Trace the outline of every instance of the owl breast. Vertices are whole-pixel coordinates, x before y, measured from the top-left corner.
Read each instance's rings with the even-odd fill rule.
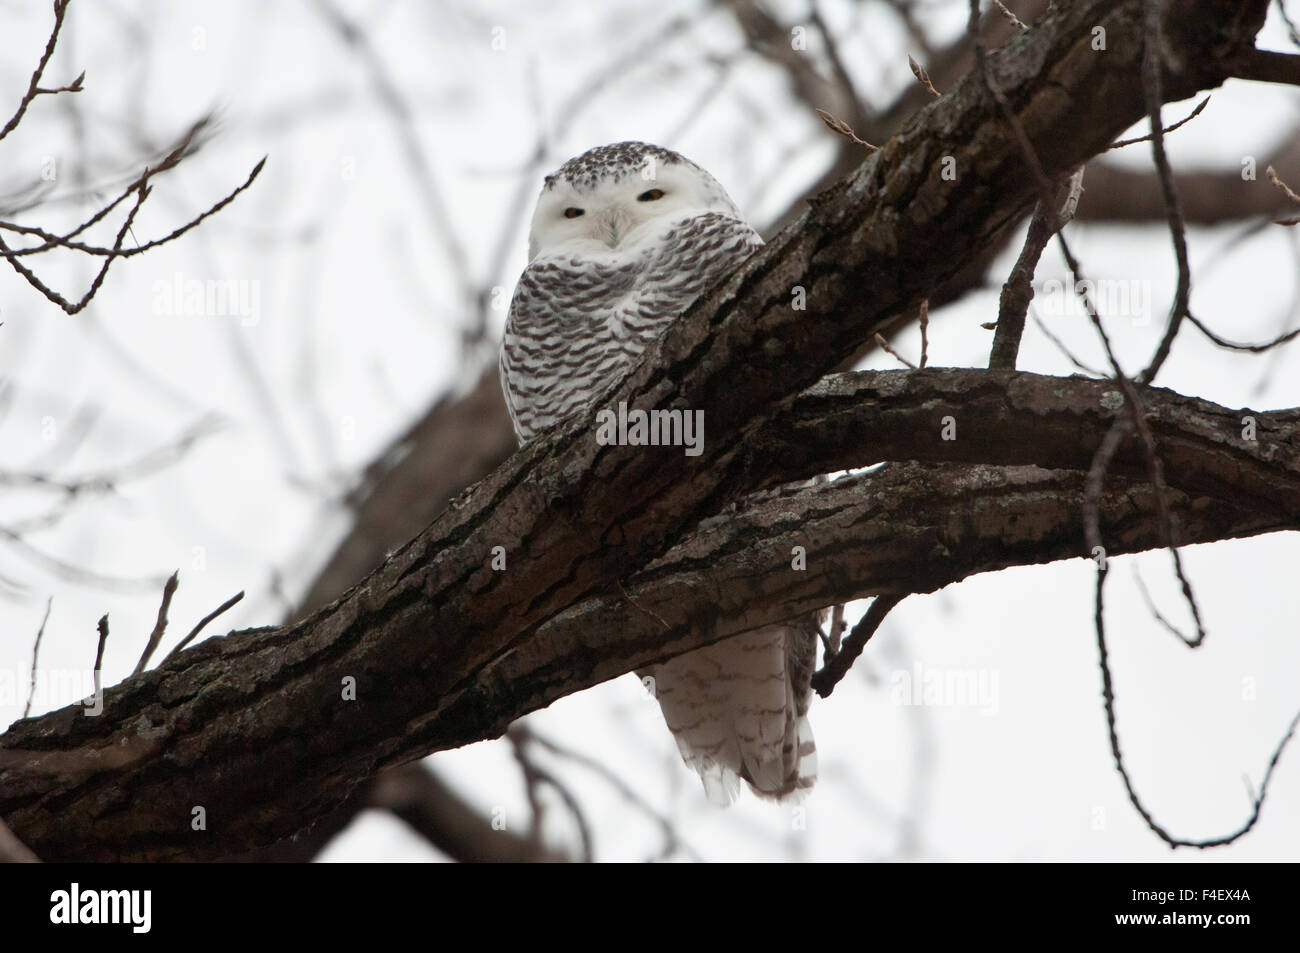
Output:
[[[522,274],[511,304],[500,357],[501,373],[508,406],[518,437],[525,441],[585,406],[625,372],[663,330],[700,295],[732,270],[761,244],[761,239],[747,223],[710,211],[634,237],[626,246],[607,250],[587,242],[581,251],[562,248],[541,252]]]

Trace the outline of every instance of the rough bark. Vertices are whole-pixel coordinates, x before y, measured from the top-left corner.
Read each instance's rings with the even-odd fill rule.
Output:
[[[798,394],[963,265],[984,242],[1034,201],[1034,187],[1014,137],[986,89],[970,77],[925,110],[794,225],[688,312],[601,405],[703,409],[707,425],[704,455],[595,443],[587,419],[572,421],[520,451],[345,597],[297,624],[249,630],[210,640],[107,692],[105,716],[87,719],[75,707],[16,724],[0,741],[0,814],[29,846],[46,859],[213,857],[272,843],[336,808],[377,768],[499,733],[505,724],[539,704],[652,660],[729,634],[702,626],[666,640],[661,628],[630,646],[596,641],[575,660],[545,632],[651,565],[691,529],[755,486],[796,476],[766,449],[760,433],[796,413]],[[1079,165],[1145,113],[1139,75],[1141,1],[1064,5],[990,58],[990,75],[1017,114],[1049,177]],[[1203,495],[1198,483],[1172,497],[1186,543],[1294,527],[1296,464],[1294,414],[1257,414],[1276,442],[1223,451],[1258,478],[1249,491],[1223,499]],[[1166,96],[1173,99],[1221,82],[1234,51],[1250,44],[1267,4],[1188,0],[1173,5]],[[975,489],[1001,484],[1003,526],[974,520],[975,545],[950,575],[1064,555],[1078,526],[1058,504],[1037,548],[1019,549],[1009,539],[1046,519],[1016,480],[978,472],[940,474],[937,483]],[[822,590],[759,578],[773,591],[735,624],[753,626],[760,612],[794,614],[796,604],[899,586],[933,586],[936,576],[840,579],[830,563]],[[1152,545],[1156,535],[1141,488],[1120,477],[1104,504],[1103,523],[1117,551]],[[937,561],[956,520],[951,496],[930,525],[894,524]],[[1007,410],[1020,456],[1038,450],[1038,433],[1061,420]],[[846,553],[876,551],[891,532],[888,518],[877,532],[840,539]],[[799,497],[812,508],[883,479],[874,476]],[[895,489],[914,494],[917,513],[939,488],[917,471]],[[1108,422],[1078,405],[1070,442]],[[1189,419],[1167,441],[1214,442]],[[967,461],[981,456],[980,441],[956,440],[947,448]],[[896,457],[859,443],[856,464]],[[489,564],[496,545],[508,553],[509,570],[495,573]],[[507,670],[532,670],[535,681],[500,683]],[[1091,29],[1107,30],[1105,54],[1090,49]],[[1213,453],[1191,471],[1214,483]],[[207,810],[207,831],[190,829],[195,805]],[[974,390],[1004,388],[1007,379],[984,375]],[[807,311],[790,309],[795,286],[806,289]],[[357,679],[357,701],[340,699],[348,678]],[[843,510],[833,524],[851,535],[854,520]],[[940,175],[948,157],[956,161],[955,182]],[[1152,390],[1153,409],[1177,401]],[[1079,491],[1063,480],[1055,495]]]

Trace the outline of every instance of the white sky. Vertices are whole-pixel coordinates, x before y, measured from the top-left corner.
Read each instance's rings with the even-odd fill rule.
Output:
[[[53,156],[57,203],[40,213],[41,225],[79,222],[91,205],[82,181],[105,195],[206,109],[219,109],[219,134],[201,154],[160,180],[132,230],[139,241],[164,233],[239,183],[264,154],[268,165],[250,193],[181,241],[116,265],[91,309],[67,318],[7,269],[0,276],[0,377],[8,403],[0,422],[0,469],[100,472],[137,459],[205,418],[220,426],[173,466],[76,505],[58,525],[27,537],[43,553],[97,575],[76,583],[0,538],[0,726],[20,716],[30,662],[31,642],[52,595],[41,667],[84,670],[93,661],[96,619],[107,610],[113,626],[103,673],[111,685],[129,673],[155,620],[161,578],[180,567],[169,642],[238,589],[250,593],[215,629],[277,622],[285,594],[296,597],[347,527],[332,496],[436,395],[476,374],[458,350],[466,293],[512,286],[525,261],[524,227],[541,174],[586,147],[632,137],[663,143],[708,167],[760,227],[802,192],[834,151],[828,132],[789,97],[784,79],[761,61],[741,56],[721,81],[705,57],[733,58],[740,42],[726,14],[711,12],[687,34],[642,51],[645,38],[680,14],[696,18],[706,3],[349,3],[411,107],[432,180],[467,260],[456,270],[367,75],[307,2],[125,2],[76,3],[47,81],[60,84],[87,70],[84,93],[38,100],[20,130],[0,145],[0,195],[32,183]],[[812,706],[822,777],[798,831],[788,810],[744,798],[727,813],[711,809],[679,759],[659,714],[630,675],[530,715],[538,732],[603,762],[679,825],[684,840],[707,859],[1169,860],[1170,854],[1128,805],[1107,747],[1092,622],[1092,563],[1080,561],[993,573],[900,605],[836,695]],[[1164,553],[1113,561],[1107,612],[1122,742],[1140,795],[1174,834],[1207,838],[1235,828],[1249,813],[1248,793],[1300,703],[1300,600],[1295,583],[1300,537],[1280,534],[1184,551],[1210,633],[1204,649],[1189,653],[1147,614],[1131,576],[1135,565],[1167,615],[1186,619]],[[1189,231],[1196,313],[1227,337],[1260,341],[1280,332],[1299,281],[1291,234],[1274,227],[1222,254],[1240,226]],[[1244,156],[1263,156],[1297,122],[1296,92],[1231,82],[1170,143],[1175,168],[1239,168]],[[1090,278],[1149,281],[1153,319],[1109,323],[1128,369],[1142,366],[1159,337],[1176,278],[1166,232],[1074,224],[1069,236]],[[1296,353],[1235,357],[1185,330],[1158,383],[1224,404],[1266,410],[1300,405]],[[910,78],[898,25],[874,3],[859,17],[830,1],[822,6],[865,98],[883,104]],[[641,859],[659,850],[656,825],[586,768],[555,762],[589,811],[600,859]],[[1300,855],[1300,750],[1283,757],[1257,830],[1228,850],[1173,853],[1174,860],[1295,859]],[[513,826],[527,823],[525,796],[508,745],[492,742],[433,757],[484,814],[500,806]],[[990,289],[933,316],[931,365],[986,364],[997,288],[1016,250],[996,264]],[[0,103],[16,102],[49,31],[46,4],[0,3]],[[256,295],[255,315],[159,314],[158,294],[177,279],[234,280]],[[392,818],[367,814],[330,849],[329,859],[437,859]],[[899,704],[898,672],[947,677],[968,673],[991,692],[982,704]],[[1021,351],[1021,369],[1068,375],[1071,365],[1031,325]],[[1085,361],[1104,364],[1087,323],[1064,315],[1051,326]],[[82,289],[91,277],[84,262],[48,259],[39,269],[59,289]],[[42,512],[40,495],[9,490],[0,497],[0,527]],[[611,62],[618,64],[572,122],[565,103]],[[932,17],[943,38],[962,28],[965,3],[946,3]],[[548,836],[565,839],[573,832],[559,808],[548,813]],[[1067,274],[1053,247],[1038,270],[1039,281]],[[528,165],[541,129],[551,141],[541,168]],[[1285,50],[1286,36],[1271,20],[1262,45]],[[1116,160],[1146,168],[1150,154],[1138,145]],[[914,331],[894,341],[907,354],[920,346]],[[802,6],[781,4],[786,20],[797,23]],[[504,240],[510,252],[494,271],[494,250]],[[93,427],[73,439],[92,408]]]

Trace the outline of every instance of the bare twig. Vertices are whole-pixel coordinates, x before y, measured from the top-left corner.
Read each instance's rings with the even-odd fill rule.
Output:
[[[368,73],[377,101],[390,122],[421,202],[425,221],[429,222],[436,241],[442,244],[456,291],[458,307],[472,307],[475,297],[468,256],[434,173],[434,165],[417,130],[418,125],[406,91],[394,78],[383,55],[376,47],[361,21],[351,18],[332,0],[316,0],[316,6],[325,21]]]
[[[181,652],[203,629],[207,624],[232,607],[244,598],[245,592],[241,590],[203,618],[163,659],[164,664],[174,656]]]
[[[15,471],[0,471],[0,486],[21,486],[58,492],[69,498],[84,495],[111,492],[121,483],[150,476],[180,459],[200,440],[218,430],[221,421],[213,416],[208,416],[188,427],[172,440],[144,453],[137,458],[114,468],[75,477],[61,478],[41,472]]]
[[[810,21],[818,31],[822,39],[833,75],[852,111],[851,116],[855,123],[866,123],[869,118],[868,113],[856,91],[851,75],[844,63],[834,36],[821,15],[818,5],[815,1],[810,4]]]
[[[47,600],[47,604],[43,618],[35,638],[32,656],[32,669],[30,679],[29,692],[23,712],[23,718],[29,717],[37,684],[38,656],[40,645],[52,606],[52,594]]]
[[[118,232],[113,247],[113,254],[106,258],[86,293],[78,302],[73,303],[48,287],[29,269],[22,264],[4,242],[0,239],[0,250],[9,261],[12,267],[49,300],[58,305],[69,315],[75,315],[84,309],[100,288],[112,263],[121,251],[122,244],[140,208],[151,192],[147,186],[148,174],[146,170],[136,190],[136,200]]]
[[[1021,30],[1028,29],[1028,26],[1015,15],[1010,9],[1005,6],[1003,0],[992,0],[993,4],[1011,23],[1016,29]]]
[[[536,736],[524,725],[517,723],[508,729],[507,735],[524,776],[527,794],[533,814],[533,832],[535,843],[542,844],[541,823],[543,808],[539,793],[540,785],[545,784],[552,788],[565,804],[578,827],[581,845],[580,859],[584,862],[591,862],[594,858],[594,841],[590,825],[583,810],[576,797],[568,787],[538,763],[529,750]]]
[[[18,234],[34,235],[43,239],[45,244],[14,250],[13,257],[43,253],[57,246],[99,255],[112,253],[110,249],[73,242],[73,238],[96,225],[136,191],[145,177],[155,177],[174,168],[187,157],[195,153],[212,121],[210,116],[204,116],[192,124],[170,149],[156,160],[147,164],[144,171],[132,177],[121,189],[116,198],[101,207],[86,220],[62,236],[55,235],[35,226],[26,226],[0,221],[0,228]],[[145,248],[123,250],[122,254],[137,254]]]
[[[922,300],[919,306],[919,321],[921,340],[921,353],[919,363],[919,367],[925,368],[928,360],[928,328],[929,320],[928,315],[929,299],[927,298]]]
[[[1142,63],[1143,86],[1151,129],[1152,154],[1157,170],[1178,269],[1178,283],[1166,330],[1150,363],[1135,379],[1140,383],[1148,384],[1153,381],[1168,355],[1188,308],[1191,282],[1183,215],[1164,143],[1164,133],[1161,116],[1162,98],[1162,58],[1163,40],[1161,20],[1164,7],[1158,0],[1145,0],[1145,44]]]
[[[1163,129],[1163,133],[1168,134],[1194,119],[1206,108],[1211,98],[1208,94],[1187,117]],[[1109,146],[1107,150],[1114,150],[1127,146],[1152,140],[1153,135],[1149,133],[1139,137],[1116,141]]]
[[[870,152],[876,151],[878,147],[860,138],[847,123],[834,117],[824,110],[817,107],[816,112],[826,126],[834,132],[865,148]]]
[[[264,166],[265,156],[254,168],[244,183],[188,222],[160,238],[126,249],[123,243],[141,206],[150,193],[149,182],[151,177],[173,168],[192,151],[195,138],[209,121],[205,118],[193,125],[186,135],[158,164],[146,167],[117,197],[68,234],[56,235],[41,228],[0,221],[0,230],[39,237],[43,243],[25,248],[12,248],[0,238],[0,253],[29,284],[70,315],[82,311],[99,290],[114,260],[132,256],[177,239],[228,205],[252,184]],[[49,287],[20,258],[45,252],[55,247],[75,250],[88,255],[103,257],[104,261],[85,295],[74,303]],[[99,222],[131,194],[136,198],[112,245],[107,247],[76,241],[74,237]]]
[[[627,591],[621,580],[617,580],[616,585],[621,595],[628,604],[647,617],[655,621],[666,631],[671,631],[671,626],[658,614],[640,605]]]
[[[970,0],[966,33],[973,47],[977,75],[982,85],[992,96],[1002,117],[1009,125],[1022,155],[1026,162],[1039,194],[1040,201],[1051,206],[1055,188],[1043,169],[1041,161],[1017,115],[1010,107],[1003,92],[993,81],[989,73],[986,50],[979,32],[980,10],[980,0]]]
[[[173,597],[178,587],[179,570],[175,570],[164,585],[163,593],[157,616],[155,626],[150,635],[146,646],[132,674],[136,675],[144,671],[151,657],[161,641],[168,623],[168,611]]]
[[[106,612],[99,620],[97,624],[98,639],[96,656],[94,664],[94,691],[97,696],[101,689],[101,676],[103,656],[109,633],[109,625],[108,616]]]
[[[1128,411],[1128,417],[1118,417],[1093,458],[1084,513],[1085,543],[1091,553],[1102,546],[1099,530],[1100,487],[1115,452],[1124,436],[1134,429],[1140,437],[1157,513],[1157,526],[1162,544],[1170,552],[1173,568],[1196,624],[1197,636],[1183,641],[1191,648],[1200,647],[1206,634],[1192,588],[1183,570],[1173,520],[1168,507],[1163,468],[1141,399],[1132,381],[1122,371],[1080,271],[1079,266],[1062,234],[1058,233],[1057,237],[1071,271],[1075,288],[1100,336]],[[1099,573],[1097,585],[1101,587],[1106,577]]]
[[[1200,645],[1206,635],[1191,587],[1184,574],[1165,494],[1162,466],[1137,391],[1120,367],[1098,313],[1080,279],[1079,266],[1061,232],[1057,238],[1094,327],[1099,333],[1128,409],[1128,417],[1118,417],[1095,454],[1089,471],[1084,513],[1085,543],[1090,551],[1101,554],[1095,597],[1095,622],[1101,655],[1107,714],[1116,763],[1136,808],[1153,831],[1168,841],[1168,837],[1137,799],[1119,754],[1118,741],[1114,731],[1113,706],[1103,627],[1103,592],[1107,569],[1099,528],[1099,492],[1114,455],[1125,436],[1136,429],[1142,443],[1158,515],[1157,524],[1162,542],[1170,552],[1175,570],[1196,623],[1197,637],[1183,641],[1192,648]],[[1143,88],[1152,130],[1153,150],[1162,185],[1162,194],[1179,264],[1179,284],[1166,333],[1151,363],[1137,380],[1148,384],[1167,357],[1179,324],[1187,309],[1190,281],[1182,216],[1164,148],[1161,118],[1160,3],[1147,0],[1145,8],[1146,35],[1143,62]],[[988,76],[985,51],[978,36],[979,0],[971,0],[967,29],[975,44],[977,71],[984,85],[990,90],[1016,136],[1040,191],[1040,201],[1050,201],[1050,186],[1040,162],[1019,121]]]
[[[1277,174],[1273,166],[1269,165],[1266,170],[1270,182],[1287,196],[1293,203],[1300,204],[1300,196],[1289,187]],[[1275,224],[1290,226],[1300,224],[1300,216],[1275,221]]]
[[[1033,295],[1033,278],[1041,254],[1051,239],[1073,216],[1082,191],[1083,166],[1071,175],[1062,179],[1050,203],[1039,200],[1032,216],[1021,252],[1002,289],[995,335],[989,361],[989,369],[1014,370],[1022,337],[1029,305]]]
[[[913,74],[923,87],[936,98],[942,96],[934,86],[927,71],[909,54],[908,57],[908,64]]]
[[[1076,368],[1094,377],[1106,377],[1105,373],[1081,361],[1046,325],[1039,317],[1031,305],[1029,313],[1038,328]]]
[[[1210,340],[1217,346],[1225,349],[1259,353],[1267,351],[1300,337],[1300,327],[1285,333],[1270,341],[1259,344],[1246,344],[1229,341],[1214,333],[1189,311],[1187,318],[1196,327]]]
[[[917,365],[906,358],[893,348],[881,334],[877,333],[875,336],[875,341],[880,348],[906,366],[912,369],[917,369]]]
[[[114,258],[129,258],[176,240],[207,219],[220,212],[251,186],[264,167],[267,157],[263,157],[253,168],[244,182],[208,208],[181,226],[161,237],[127,248],[120,247],[120,243],[107,247],[72,240],[71,236],[79,234],[121,202],[120,197],[102,209],[90,220],[78,226],[66,235],[60,236],[41,228],[0,221],[0,230],[37,236],[43,240],[44,244],[18,249],[7,249],[7,258],[13,259],[45,252],[55,247],[78,251],[91,256]],[[158,175],[160,168],[147,169],[132,188],[138,190],[143,179]]]
[[[680,852],[690,859],[698,861],[702,859],[696,850],[682,840],[671,820],[657,810],[630,785],[604,764],[574,749],[562,745],[530,729],[528,735],[530,741],[597,774],[634,806],[656,822],[662,833],[664,840],[661,858]]]
[[[846,624],[844,620],[845,608],[844,604],[837,604],[833,609],[830,625],[830,631],[827,643],[827,658],[839,653],[842,642],[842,637]]]
[[[153,588],[163,583],[163,577],[130,578],[106,575],[71,564],[36,547],[8,526],[0,525],[0,539],[23,551],[33,561],[42,565],[49,570],[78,584],[94,586],[113,591],[134,593]]]
[[[875,597],[868,609],[845,640],[839,652],[825,661],[822,669],[813,675],[811,685],[822,698],[829,697],[837,683],[842,680],[888,614],[906,596],[893,594],[880,594]]]
[[[1189,847],[1204,849],[1231,844],[1250,831],[1258,821],[1273,773],[1282,753],[1300,724],[1300,712],[1294,717],[1275,749],[1266,769],[1258,795],[1254,797],[1250,816],[1234,831],[1219,837],[1197,840],[1175,837],[1157,822],[1138,795],[1123,758],[1118,737],[1114,690],[1105,638],[1102,586],[1107,570],[1104,566],[1099,570],[1094,605],[1094,622],[1098,640],[1099,662],[1102,675],[1104,705],[1112,759],[1125,787],[1130,802],[1152,832],[1172,848]]]
[[[28,107],[41,91],[39,85],[45,69],[54,51],[63,23],[69,0],[55,0],[53,8],[54,14],[54,22],[44,51],[30,80],[28,89],[22,98],[14,114],[0,131],[0,141],[8,136],[20,123]],[[78,84],[83,76],[78,78]]]
[[[1160,612],[1153,599],[1136,564],[1132,568],[1134,579],[1144,602],[1154,618],[1168,631],[1184,642],[1188,641],[1187,637]]]

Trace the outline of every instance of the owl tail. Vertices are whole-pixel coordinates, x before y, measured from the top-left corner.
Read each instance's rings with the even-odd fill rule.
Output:
[[[641,674],[654,676],[656,696],[685,763],[700,775],[709,801],[724,807],[736,800],[743,779],[758,796],[788,802],[801,799],[815,783],[817,772],[816,749],[807,715],[813,646],[807,643],[810,634],[793,625],[767,626],[678,657]]]

